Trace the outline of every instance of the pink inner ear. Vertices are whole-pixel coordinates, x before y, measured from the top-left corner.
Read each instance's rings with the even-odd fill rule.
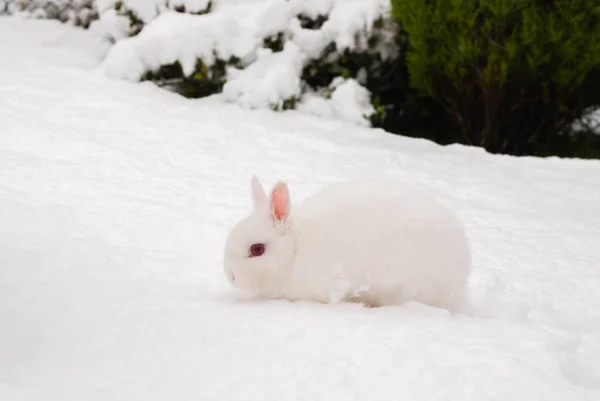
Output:
[[[274,188],[271,195],[271,200],[273,211],[274,216],[280,221],[285,221],[289,217],[290,209],[290,201],[288,189],[286,183],[278,183]]]

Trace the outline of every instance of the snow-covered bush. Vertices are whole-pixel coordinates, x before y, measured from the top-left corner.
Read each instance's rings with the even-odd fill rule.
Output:
[[[391,19],[388,0],[180,0],[98,0],[101,20],[117,41],[106,58],[103,69],[108,76],[136,81],[148,79],[190,97],[198,97],[222,92],[224,99],[251,108],[271,108],[277,110],[298,108],[324,115],[334,115],[363,125],[382,116],[385,111],[378,96],[373,107],[369,87],[377,84],[383,73],[396,66],[399,53],[398,31]],[[321,97],[325,109],[315,110],[315,98]]]
[[[239,20],[223,13],[208,14],[201,17],[196,15],[180,13],[173,11],[166,11],[135,36],[118,41],[113,47],[103,65],[105,73],[111,77],[135,81],[152,80],[164,86],[170,87],[189,97],[198,97],[220,92],[225,81],[227,65],[237,65],[254,57],[257,45],[255,37],[246,35],[246,30]]]
[[[361,33],[352,37],[337,35],[318,48],[304,67],[302,79],[311,89],[327,97],[340,81],[341,77],[365,87],[372,96],[367,114],[372,124],[377,126],[382,124],[394,107],[403,103],[408,90],[402,55],[405,40],[397,26],[389,19],[387,13],[378,14],[377,18],[366,21],[362,8],[347,9],[340,7],[324,18],[320,15],[315,19],[304,18],[303,23],[303,30],[327,28],[328,21],[341,20],[351,25],[340,32],[355,32]],[[336,15],[336,10],[341,16]]]
[[[0,0],[0,14],[19,14],[42,19],[55,19],[65,23],[70,23],[77,26],[81,26],[85,28],[89,27],[91,22],[98,19],[98,14],[94,0]]]

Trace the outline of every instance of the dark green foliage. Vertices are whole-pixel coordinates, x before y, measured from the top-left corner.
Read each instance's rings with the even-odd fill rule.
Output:
[[[296,17],[299,19],[301,27],[305,29],[317,30],[322,28],[323,24],[328,20],[328,15],[320,15],[313,19],[303,14],[301,14]]]
[[[207,7],[203,10],[197,12],[193,12],[187,11],[184,5],[180,5],[176,6],[173,7],[173,10],[180,13],[188,13],[194,15],[202,15],[210,13],[212,10],[213,5],[212,1],[207,2]]]
[[[409,47],[406,61],[411,84],[423,98],[431,97],[446,110],[457,130],[447,132],[445,141],[480,146],[491,152],[518,155],[578,155],[584,158],[599,153],[598,140],[587,133],[572,134],[572,124],[592,108],[600,106],[600,18],[600,0],[392,0],[393,15],[408,35]]]
[[[263,39],[263,47],[271,49],[274,52],[279,52],[283,50],[285,42],[284,37],[284,32],[280,32],[275,35],[269,36]]]
[[[231,65],[238,66],[239,60],[233,58],[227,61],[217,58],[215,54],[215,60],[214,64],[207,66],[201,59],[197,59],[195,68],[193,73],[188,76],[184,75],[181,65],[178,61],[167,65],[162,66],[156,71],[147,72],[141,79],[142,81],[149,80],[154,82],[158,85],[167,88],[184,96],[190,98],[199,98],[204,97],[221,92],[226,80],[226,69],[227,65]]]
[[[568,135],[561,135],[557,137],[547,146],[538,151],[537,156],[546,157],[550,156],[569,157],[600,159],[600,135],[590,131],[585,130],[580,132],[574,132]]]

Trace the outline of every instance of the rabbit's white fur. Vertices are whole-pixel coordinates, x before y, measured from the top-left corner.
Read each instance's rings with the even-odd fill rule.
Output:
[[[362,302],[370,306],[397,305],[411,301],[454,310],[462,303],[470,269],[470,252],[466,234],[460,221],[453,213],[427,194],[394,182],[350,181],[329,186],[292,208],[285,182],[278,182],[268,198],[257,178],[252,177],[254,209],[249,216],[238,223],[230,233],[225,247],[224,266],[226,276],[233,286],[264,297],[327,302]],[[264,255],[250,257],[249,249],[255,243],[265,244]]]

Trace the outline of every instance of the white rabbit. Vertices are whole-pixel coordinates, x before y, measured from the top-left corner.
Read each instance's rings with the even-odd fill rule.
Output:
[[[361,302],[368,306],[398,305],[411,301],[455,311],[462,301],[470,270],[470,250],[464,229],[457,217],[427,194],[392,182],[349,181],[327,187],[292,209],[287,184],[281,181],[276,184],[268,197],[255,175],[251,181],[254,210],[233,228],[227,240],[224,255],[224,268],[227,279],[233,286],[265,298],[325,302]]]

